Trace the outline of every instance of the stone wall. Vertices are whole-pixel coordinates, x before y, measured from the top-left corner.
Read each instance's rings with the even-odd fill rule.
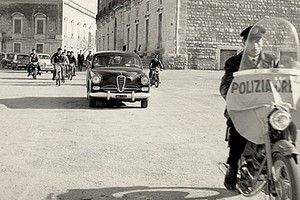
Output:
[[[242,0],[238,1],[234,0],[219,1],[205,0],[187,0],[187,21],[189,22],[186,27],[186,43],[189,63],[188,64],[190,69],[217,69],[222,68],[218,62],[219,50],[218,46],[226,46],[230,47],[235,46],[238,48],[241,44],[240,32],[245,28],[255,23],[260,19],[264,17],[282,17],[294,24],[298,32],[300,31],[300,23],[299,19],[300,13],[300,1],[294,0],[289,1],[277,0]]]
[[[300,30],[300,1],[296,0],[289,0],[288,2],[283,0],[223,0],[163,0],[160,6],[159,1],[137,0],[128,0],[123,4],[116,5],[107,15],[102,15],[97,20],[97,32],[98,50],[114,49],[114,42],[116,42],[116,50],[122,50],[123,45],[129,45],[128,51],[133,51],[140,45],[139,53],[143,58],[150,57],[152,53],[157,53],[162,60],[166,68],[173,69],[210,69],[215,70],[223,68],[224,58],[220,50],[232,50],[238,52],[242,49],[242,41],[239,35],[242,30],[262,18],[271,16],[282,17],[293,23],[299,32]],[[158,45],[158,15],[162,13],[162,39],[161,46]],[[146,20],[149,20],[149,42],[146,49]],[[136,24],[139,28],[138,37],[138,41],[136,41]],[[117,31],[116,38],[114,38],[114,31]],[[147,4],[149,4],[149,10],[147,10]],[[117,27],[115,28],[115,19]],[[130,30],[128,35],[127,29]]]
[[[36,48],[34,44],[40,43],[44,43],[44,52],[52,52],[61,44],[57,40],[57,35],[61,35],[61,26],[57,25],[61,23],[61,18],[57,17],[60,11],[62,14],[62,4],[52,3],[44,3],[40,4],[30,3],[0,3],[0,11],[1,15],[0,20],[0,24],[2,36],[2,50],[5,52],[13,52],[13,42],[21,42],[21,53],[30,53],[32,48]],[[46,26],[45,37],[40,39],[35,39],[35,24],[34,15],[37,13],[42,13],[46,15]],[[21,36],[17,38],[13,38],[13,23],[12,14],[17,12],[23,14],[23,32]]]

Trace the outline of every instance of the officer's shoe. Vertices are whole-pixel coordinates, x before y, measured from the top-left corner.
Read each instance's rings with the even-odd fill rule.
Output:
[[[236,187],[237,170],[237,168],[233,168],[229,166],[227,169],[226,176],[225,174],[224,186],[225,186],[227,190],[234,190]]]

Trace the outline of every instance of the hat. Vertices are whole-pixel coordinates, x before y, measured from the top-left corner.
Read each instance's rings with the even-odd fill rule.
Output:
[[[63,50],[62,49],[62,48],[58,48],[57,51]]]
[[[241,32],[240,36],[244,38],[243,39],[247,40],[248,38],[251,39],[261,39],[266,31],[266,29],[258,25],[253,25],[255,26],[250,26],[245,29]],[[249,34],[250,32],[250,36]]]

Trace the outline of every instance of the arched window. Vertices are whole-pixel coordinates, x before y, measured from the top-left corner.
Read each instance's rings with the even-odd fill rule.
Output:
[[[81,24],[79,21],[77,24],[77,33],[79,39],[81,36]]]
[[[12,16],[13,24],[13,33],[16,34],[22,34],[23,32],[23,27],[24,15],[22,13],[16,12],[11,15]]]
[[[68,23],[67,25],[68,21],[68,19],[66,16],[64,19],[64,36],[67,36],[68,32],[67,27]]]
[[[74,36],[74,30],[75,22],[73,19],[71,22],[71,38],[75,37]]]
[[[46,32],[46,15],[42,13],[37,13],[34,15],[35,21],[35,35],[44,35]]]
[[[83,27],[83,39],[86,40],[86,26],[88,25],[84,24]]]
[[[91,34],[92,27],[90,25],[88,35],[88,43],[91,43],[92,41],[92,32]]]

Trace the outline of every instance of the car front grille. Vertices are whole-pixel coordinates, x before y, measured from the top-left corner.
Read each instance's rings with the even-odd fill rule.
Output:
[[[117,85],[117,89],[119,92],[123,92],[125,87],[126,81],[126,76],[122,75],[120,75],[116,77],[117,81],[116,79]]]

